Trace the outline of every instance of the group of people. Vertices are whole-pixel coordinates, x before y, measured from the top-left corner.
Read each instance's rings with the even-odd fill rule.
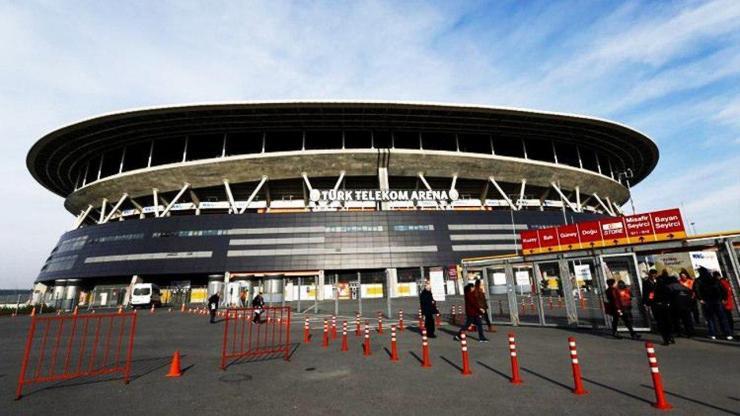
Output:
[[[678,276],[670,275],[666,269],[660,274],[654,269],[650,270],[647,277],[643,281],[643,295],[642,302],[651,312],[664,345],[675,344],[674,335],[690,337],[694,336],[694,325],[699,323],[699,304],[707,324],[709,338],[714,339],[719,335],[728,340],[733,340],[734,324],[732,313],[734,306],[734,296],[730,282],[718,272],[712,272],[700,266],[697,279],[693,279],[687,270],[682,269]]]
[[[471,325],[475,325],[478,332],[478,342],[488,342],[483,330],[483,320],[485,320],[489,332],[494,332],[488,313],[488,305],[485,291],[481,285],[481,279],[476,279],[475,284],[469,283],[464,287],[465,321],[455,336],[455,340],[459,340],[462,333],[468,329]],[[436,338],[435,331],[435,317],[440,314],[432,295],[430,283],[426,281],[419,296],[422,313],[424,317],[424,323],[428,338]]]
[[[252,301],[252,307],[254,311],[253,321],[258,324],[263,323],[262,314],[264,310],[265,302],[261,292],[259,291]],[[216,316],[220,301],[220,295],[216,292],[208,298],[208,309],[210,313],[210,323],[216,323]],[[246,304],[246,295],[243,291],[241,300]]]

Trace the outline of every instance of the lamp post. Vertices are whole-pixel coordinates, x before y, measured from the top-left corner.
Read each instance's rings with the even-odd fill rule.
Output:
[[[630,184],[629,180],[634,177],[633,171],[629,168],[624,171],[618,173],[618,181],[623,177],[625,178],[626,186],[628,190],[630,204],[633,216],[636,213],[634,203],[632,197]]]

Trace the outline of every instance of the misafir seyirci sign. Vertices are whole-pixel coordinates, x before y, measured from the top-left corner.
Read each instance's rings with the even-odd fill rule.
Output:
[[[575,224],[524,231],[520,233],[523,253],[527,255],[543,253],[616,246],[630,244],[637,244],[686,238],[685,228],[679,208],[619,217],[612,217],[594,221],[589,221]]]
[[[331,202],[346,202],[350,201],[373,202],[410,201],[416,202],[421,201],[440,202],[457,200],[459,197],[458,191],[454,189],[448,190],[341,190],[323,190],[313,189],[310,193],[310,200],[314,202],[324,201]]]

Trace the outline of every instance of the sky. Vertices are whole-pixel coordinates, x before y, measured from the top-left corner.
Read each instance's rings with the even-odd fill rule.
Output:
[[[645,133],[659,145],[661,159],[650,177],[632,189],[637,212],[678,206],[698,233],[740,228],[740,1],[496,1],[492,2],[254,1],[156,1],[0,1],[0,196],[0,230],[0,288],[28,288],[62,233],[71,228],[74,217],[63,209],[63,199],[42,188],[29,174],[24,162],[31,145],[47,132],[80,119],[129,108],[199,102],[299,99],[351,99],[453,102],[574,113],[615,120]]]

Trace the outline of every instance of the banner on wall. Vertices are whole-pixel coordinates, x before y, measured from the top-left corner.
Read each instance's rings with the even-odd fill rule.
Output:
[[[669,209],[658,211],[619,217],[607,218],[595,221],[589,221],[575,224],[524,231],[519,234],[523,252],[526,255],[603,247],[610,247],[631,244],[640,244],[658,241],[678,240],[686,238],[685,226],[679,209]]]
[[[434,300],[438,302],[445,301],[446,294],[445,285],[443,274],[443,270],[440,268],[432,268],[429,273],[432,294]]]

